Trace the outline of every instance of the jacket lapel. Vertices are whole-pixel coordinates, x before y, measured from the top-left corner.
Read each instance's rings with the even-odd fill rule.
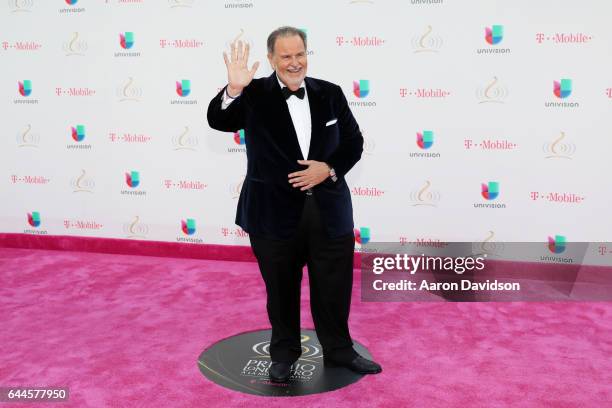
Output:
[[[303,159],[296,132],[289,111],[288,107],[278,82],[275,71],[267,78],[266,85],[266,89],[270,96],[269,101],[270,105],[267,110],[271,115],[271,122],[277,124],[278,131],[273,133],[275,140],[281,151],[285,153],[290,160],[294,162],[298,159]]]
[[[317,156],[318,151],[324,142],[323,138],[325,133],[325,129],[326,97],[321,88],[312,78],[306,77],[305,80],[308,96],[311,118],[311,134],[310,145],[308,155],[309,160]]]

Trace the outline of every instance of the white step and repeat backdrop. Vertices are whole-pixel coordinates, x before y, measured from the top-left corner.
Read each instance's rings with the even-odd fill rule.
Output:
[[[222,133],[208,128],[205,115],[208,102],[227,81],[222,52],[237,37],[252,44],[252,59],[262,63],[256,77],[270,74],[264,45],[269,32],[282,24],[305,29],[309,42],[309,74],[341,85],[367,140],[363,157],[347,178],[352,191],[359,241],[409,242],[446,240],[467,241],[546,241],[549,237],[571,241],[612,241],[612,161],[612,2],[604,0],[437,0],[308,0],[2,0],[0,7],[1,201],[0,232],[87,236],[219,244],[248,245],[248,236],[233,224],[237,198],[246,167],[244,133]]]

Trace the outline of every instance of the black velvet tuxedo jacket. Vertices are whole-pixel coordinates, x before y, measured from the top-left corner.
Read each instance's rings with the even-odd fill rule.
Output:
[[[215,129],[228,132],[244,129],[247,158],[247,171],[238,202],[236,223],[251,235],[274,239],[289,239],[295,235],[301,215],[306,193],[288,183],[288,174],[307,168],[296,161],[303,158],[291,117],[274,71],[269,77],[253,80],[225,110],[221,109],[224,89],[211,100],[207,114],[208,124]],[[350,110],[346,99],[340,87],[327,81],[306,77],[305,82],[310,108],[312,127],[310,147],[307,159],[325,162],[335,169],[338,178],[336,183],[329,178],[312,189],[329,237],[335,238],[353,233],[353,215],[350,191],[343,177],[361,157],[363,146],[363,138],[357,123]]]

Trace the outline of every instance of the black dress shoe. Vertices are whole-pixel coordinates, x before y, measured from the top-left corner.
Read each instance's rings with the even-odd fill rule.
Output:
[[[353,371],[360,374],[376,374],[382,372],[382,367],[375,362],[367,359],[361,356],[356,356],[352,361],[348,362],[336,361],[329,358],[324,358],[324,365],[331,367],[344,367],[348,368]]]
[[[271,381],[281,383],[287,382],[290,377],[291,369],[292,364],[285,362],[273,362],[269,368],[269,376]]]

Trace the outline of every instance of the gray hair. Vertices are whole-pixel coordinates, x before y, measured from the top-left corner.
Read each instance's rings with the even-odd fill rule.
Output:
[[[267,43],[267,49],[269,54],[273,54],[276,40],[279,37],[287,37],[296,35],[300,37],[304,44],[304,48],[307,49],[307,41],[305,32],[297,28],[290,26],[283,26],[275,30],[268,36]]]

